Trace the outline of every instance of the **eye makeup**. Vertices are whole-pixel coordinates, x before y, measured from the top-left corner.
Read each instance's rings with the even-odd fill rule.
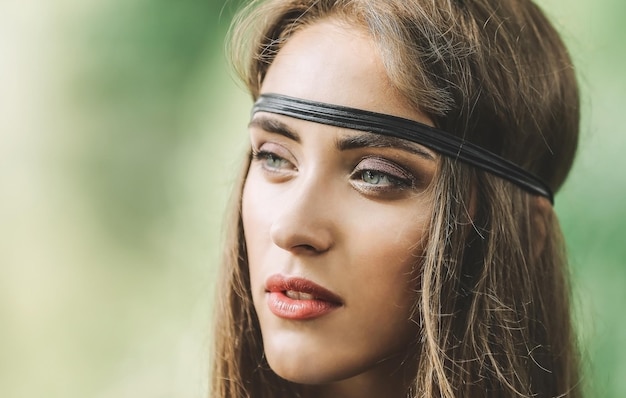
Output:
[[[291,97],[285,95],[270,93],[266,93],[259,96],[252,110],[253,115],[258,112],[267,112],[316,123],[360,131],[368,131],[388,137],[398,138],[411,142],[418,143],[445,156],[464,162],[509,181],[533,194],[544,196],[553,204],[553,194],[550,187],[539,177],[510,161],[482,147],[457,136],[416,121],[392,115],[338,105]]]
[[[347,179],[353,188],[365,195],[395,197],[409,191],[421,191],[430,183],[436,169],[438,156],[430,151],[412,143],[392,137],[381,137],[369,132],[339,130],[333,131],[310,130],[309,126],[271,115],[257,115],[250,124],[253,163],[264,171],[270,182],[283,182],[301,172],[300,167],[308,168],[315,164],[338,165],[336,170],[328,168],[323,171],[329,177],[335,172]],[[327,139],[331,145],[317,145]]]

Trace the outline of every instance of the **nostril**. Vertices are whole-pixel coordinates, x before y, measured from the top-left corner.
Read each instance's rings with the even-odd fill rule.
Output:
[[[304,249],[315,251],[317,251],[317,249],[311,245],[307,244],[302,244],[304,245],[297,245],[300,247]]]
[[[301,244],[294,246],[291,251],[298,251],[304,254],[305,253],[315,254],[318,253],[325,251],[324,249],[316,248],[315,246],[308,244]]]

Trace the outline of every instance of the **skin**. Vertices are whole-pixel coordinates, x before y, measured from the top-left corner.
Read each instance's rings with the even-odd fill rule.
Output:
[[[249,261],[252,295],[261,327],[266,358],[274,372],[292,382],[305,384],[312,397],[404,397],[412,370],[402,365],[420,331],[410,317],[415,298],[420,259],[432,209],[432,194],[428,187],[436,171],[438,156],[430,150],[406,141],[388,140],[370,133],[338,128],[265,113],[257,113],[250,123],[250,138],[254,155],[243,191],[242,215]],[[373,41],[363,30],[336,20],[325,20],[306,27],[294,34],[280,51],[268,72],[261,89],[261,93],[275,93],[391,114],[430,124],[426,116],[408,107],[390,83]],[[273,274],[306,278],[341,296],[342,305],[329,313],[315,319],[295,320],[278,317],[269,310],[265,282]]]

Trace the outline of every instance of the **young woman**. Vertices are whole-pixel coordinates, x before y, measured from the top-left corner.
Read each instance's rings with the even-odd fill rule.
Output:
[[[569,312],[566,259],[551,199],[570,169],[577,144],[579,108],[574,70],[562,41],[539,9],[528,0],[270,0],[251,4],[234,26],[235,62],[255,101],[250,123],[250,152],[236,193],[219,291],[211,397],[579,397],[577,358]]]

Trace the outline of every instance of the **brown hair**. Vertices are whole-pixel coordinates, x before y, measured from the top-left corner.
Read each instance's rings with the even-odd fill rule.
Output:
[[[254,98],[258,95],[263,79],[277,52],[296,30],[327,17],[365,28],[377,44],[391,81],[411,105],[430,116],[439,128],[487,148],[539,176],[556,192],[562,185],[572,164],[578,140],[579,108],[577,85],[571,60],[558,34],[537,6],[527,0],[270,0],[253,2],[233,25],[233,62]],[[558,222],[550,206],[510,183],[451,159],[442,159],[434,184],[435,206],[430,223],[429,240],[426,245],[414,314],[420,326],[420,336],[415,336],[417,372],[407,397],[578,397],[582,395],[578,377],[578,358],[570,316],[567,264]],[[251,299],[245,242],[240,214],[241,192],[247,169],[246,163],[235,193],[218,295],[215,355],[212,378],[212,397],[297,397],[298,386],[278,378],[264,360],[260,331]]]

